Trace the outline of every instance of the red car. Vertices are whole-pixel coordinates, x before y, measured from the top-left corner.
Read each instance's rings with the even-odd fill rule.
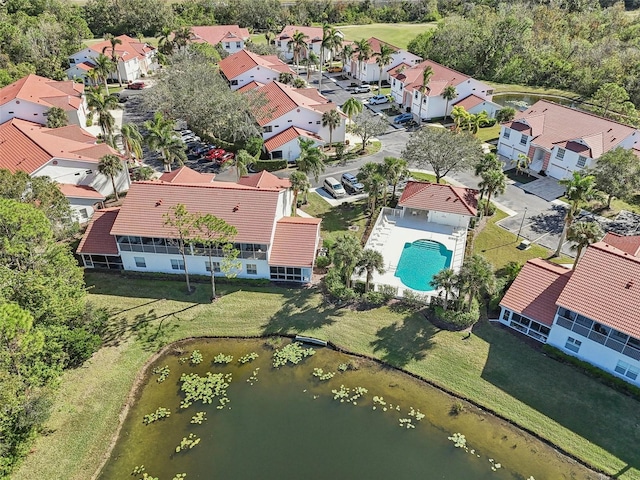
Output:
[[[224,149],[211,149],[204,157],[212,161],[217,160],[218,160],[227,153]]]
[[[144,82],[134,82],[136,83],[131,83],[127,84],[126,88],[128,89],[135,90],[140,90],[144,88],[146,86]]]

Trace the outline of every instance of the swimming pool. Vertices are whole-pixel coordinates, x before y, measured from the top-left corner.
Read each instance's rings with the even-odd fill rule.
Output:
[[[452,252],[439,242],[421,239],[410,243],[405,243],[395,274],[401,281],[405,285],[413,290],[422,291],[429,291],[434,289],[430,285],[433,276],[441,270],[451,266]]]

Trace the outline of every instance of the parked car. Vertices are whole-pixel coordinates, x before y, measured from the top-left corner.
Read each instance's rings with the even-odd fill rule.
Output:
[[[338,73],[342,72],[342,67],[338,66],[332,66],[327,68],[327,72],[330,73]]]
[[[128,97],[127,95],[123,95],[122,92],[117,92],[114,94],[118,100],[119,103],[125,103],[128,101]]]
[[[336,180],[334,177],[329,177],[324,180],[323,187],[333,198],[338,198],[346,196],[346,193],[341,183]]]
[[[234,157],[235,159],[235,154],[231,152],[226,152],[225,154],[220,157],[220,164],[233,161]]]
[[[208,159],[211,161],[218,160],[227,153],[224,149],[214,149],[207,152],[206,156],[204,157]]]
[[[362,193],[364,190],[364,185],[357,180],[356,176],[350,173],[345,173],[342,175],[341,182],[347,193],[353,194]]]
[[[353,89],[354,93],[369,93],[371,90],[371,88],[369,84],[363,84],[359,86],[357,86]]]
[[[394,123],[399,124],[403,124],[408,122],[412,120],[414,116],[410,113],[404,113],[399,115],[394,118]]]
[[[127,84],[126,88],[128,89],[135,90],[140,90],[145,88],[146,86],[147,85],[143,82],[135,82]]]
[[[376,95],[370,98],[369,98],[368,102],[371,106],[372,105],[384,104],[389,102],[389,98],[385,95]]]

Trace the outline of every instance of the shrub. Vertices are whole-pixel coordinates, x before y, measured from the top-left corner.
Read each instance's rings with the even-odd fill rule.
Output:
[[[498,111],[496,115],[496,120],[501,123],[513,120],[516,114],[516,112],[515,108],[511,107],[505,107]]]
[[[402,303],[404,306],[412,310],[418,310],[425,306],[428,302],[428,298],[426,296],[418,294],[410,290],[405,290],[403,294]]]
[[[386,304],[389,300],[383,293],[375,291],[369,291],[363,295],[363,300],[368,304],[374,306],[380,306]]]
[[[470,327],[478,321],[480,315],[478,303],[474,301],[472,308],[470,312],[457,310],[453,309],[445,310],[440,306],[433,306],[432,311],[435,317],[439,322],[443,323],[445,328],[455,331],[462,330]]]
[[[379,292],[384,296],[385,300],[385,302],[387,302],[391,300],[397,296],[398,292],[398,288],[390,285],[379,285],[378,288],[378,292]]]
[[[482,122],[481,121],[480,128],[485,128],[494,126],[497,122],[497,119],[495,118],[491,118],[487,120]]]
[[[327,256],[326,255],[324,256],[320,256],[316,258],[315,266],[318,268],[322,268],[323,269],[328,267],[331,263],[331,259]]]
[[[271,172],[283,169],[287,167],[287,160],[257,160],[254,164],[254,169],[259,172],[265,170]]]
[[[488,199],[484,198],[478,201],[478,211],[484,212],[487,204],[487,200]],[[495,214],[496,210],[496,208],[494,204],[490,202],[489,203],[488,212],[487,216],[491,216]]]
[[[327,293],[336,301],[343,303],[346,303],[354,300],[357,296],[356,292],[352,289],[345,286],[341,278],[339,272],[335,269],[331,269],[324,279],[324,282]]]

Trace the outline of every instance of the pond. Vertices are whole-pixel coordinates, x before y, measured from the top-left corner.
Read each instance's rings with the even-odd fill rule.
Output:
[[[492,97],[494,102],[502,106],[515,108],[520,111],[524,111],[539,100],[545,100],[574,108],[579,108],[582,102],[578,100],[560,96],[535,94],[531,93],[508,93],[506,94],[496,94]]]
[[[174,480],[184,473],[187,479],[343,479],[350,478],[383,479],[551,479],[594,479],[598,476],[539,441],[508,424],[466,403],[462,403],[413,377],[373,362],[320,347],[313,347],[314,354],[300,359],[298,365],[273,366],[274,352],[292,360],[307,353],[307,344],[286,354],[290,340],[278,338],[266,340],[203,339],[180,343],[152,364],[128,414],[115,447],[99,479],[150,478]],[[181,374],[205,377],[208,371],[219,381],[207,385],[220,394],[206,404],[196,400],[185,409],[186,395],[202,393],[195,384],[181,392]],[[161,407],[170,411],[170,416],[145,424],[142,419],[154,412],[163,417]]]

